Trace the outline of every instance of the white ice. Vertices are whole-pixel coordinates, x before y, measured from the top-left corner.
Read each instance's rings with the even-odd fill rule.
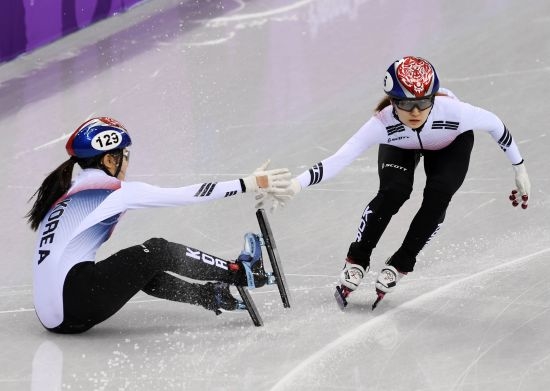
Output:
[[[2,239],[0,290],[0,390],[226,390],[537,391],[550,389],[550,208],[548,166],[550,108],[546,94],[550,87],[550,2],[499,0],[469,1],[300,0],[210,1],[152,0],[0,67],[0,92]],[[217,316],[198,307],[163,301],[139,293],[116,315],[83,335],[55,335],[42,328],[33,311],[31,262],[35,236],[23,219],[31,205],[27,201],[47,174],[65,159],[64,143],[70,132],[88,117],[101,114],[116,117],[130,129],[134,142],[128,179],[170,186],[240,177],[271,157],[273,166],[288,166],[296,175],[332,153],[368,119],[381,96],[384,71],[393,60],[408,54],[424,56],[436,64],[442,83],[464,100],[491,110],[502,118],[522,149],[533,187],[529,209],[513,209],[506,197],[514,186],[513,169],[490,135],[478,132],[467,179],[452,201],[442,230],[421,253],[415,270],[372,312],[376,272],[399,245],[421,200],[424,178],[419,166],[413,196],[392,221],[372,258],[373,270],[343,313],[336,307],[332,293],[349,244],[353,239],[364,207],[377,191],[376,149],[371,149],[334,179],[303,191],[285,208],[269,216],[293,296],[293,308],[283,310],[276,288],[261,288],[253,293],[266,325],[256,329],[246,314],[227,313]],[[98,257],[156,236],[188,244],[229,259],[238,255],[245,231],[258,231],[251,195],[189,207],[128,212]]]

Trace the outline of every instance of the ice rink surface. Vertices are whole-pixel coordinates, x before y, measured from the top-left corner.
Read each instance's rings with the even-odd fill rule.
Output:
[[[548,170],[548,141],[550,70],[550,2],[501,0],[469,1],[300,0],[210,1],[152,0],[0,67],[0,90],[2,241],[0,292],[0,390],[248,390],[537,391],[550,389],[550,206]],[[75,127],[91,116],[110,115],[128,126],[134,141],[128,179],[164,186],[174,186],[239,177],[249,173],[267,159],[298,174],[337,150],[369,117],[383,93],[382,78],[391,61],[410,54],[426,57],[435,65],[443,85],[468,102],[496,112],[512,132],[524,156],[533,186],[529,210],[512,209],[506,197],[514,186],[513,169],[489,134],[477,133],[468,176],[450,206],[444,227],[419,256],[416,268],[372,313],[375,277],[386,259],[397,249],[420,202],[424,180],[422,167],[418,168],[413,196],[391,223],[373,255],[372,270],[343,313],[336,307],[332,293],[349,244],[354,239],[360,216],[377,189],[376,148],[370,150],[331,181],[304,190],[285,208],[269,216],[293,296],[293,308],[283,310],[277,291],[269,286],[253,293],[266,325],[256,329],[246,314],[225,313],[218,317],[198,307],[163,301],[139,294],[114,317],[81,335],[55,335],[42,328],[33,311],[31,262],[36,238],[23,219],[31,205],[27,201],[47,174],[66,158],[63,144]],[[174,209],[152,209],[128,212],[98,258],[155,236],[177,241],[232,260],[240,252],[244,232],[257,230],[252,195]]]

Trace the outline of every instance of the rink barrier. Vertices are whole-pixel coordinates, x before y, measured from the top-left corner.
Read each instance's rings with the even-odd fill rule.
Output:
[[[90,25],[98,21],[127,10],[136,4],[145,0],[7,0],[0,0],[0,63],[8,61],[23,53],[28,52],[52,42],[60,38]]]

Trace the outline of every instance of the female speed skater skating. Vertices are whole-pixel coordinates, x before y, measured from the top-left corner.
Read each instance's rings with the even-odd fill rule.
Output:
[[[285,203],[302,189],[325,181],[334,176],[372,146],[378,145],[378,171],[380,182],[377,194],[367,205],[362,215],[356,239],[349,248],[336,296],[343,306],[347,305],[346,297],[358,287],[369,268],[371,254],[391,219],[410,196],[413,188],[414,173],[417,165],[423,159],[426,178],[422,204],[412,221],[401,245],[394,254],[389,257],[378,276],[375,286],[378,299],[373,306],[387,293],[392,291],[403,276],[413,271],[418,253],[439,229],[450,201],[465,179],[474,142],[474,131],[484,131],[490,134],[511,163],[515,174],[516,189],[509,196],[513,206],[527,208],[530,194],[530,184],[523,158],[511,133],[496,115],[488,111],[461,101],[450,91],[439,87],[439,80],[433,65],[423,58],[407,56],[392,63],[387,70],[384,79],[385,96],[375,109],[375,114],[335,153],[291,180],[290,186],[283,193],[273,194],[271,198],[260,193],[258,207],[266,202],[272,202],[272,208]]]

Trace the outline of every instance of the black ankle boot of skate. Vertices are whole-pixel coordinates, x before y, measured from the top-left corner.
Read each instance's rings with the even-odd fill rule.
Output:
[[[213,283],[209,282],[205,284],[205,288],[209,291],[209,298],[205,307],[206,309],[213,310],[217,315],[221,314],[222,310],[230,311],[246,309],[245,304],[240,300],[235,298],[231,293],[229,288],[229,284],[220,282]]]
[[[267,284],[271,284],[274,283],[274,278],[272,274],[266,272],[263,266],[263,262],[259,261],[254,264],[247,273],[247,268],[242,261],[238,260],[231,264],[230,269],[237,273],[235,285],[241,286],[245,286],[251,289],[262,287]]]
[[[230,265],[230,269],[236,270],[240,274],[236,283],[236,285],[245,286],[252,289],[264,286],[264,285],[274,283],[274,276],[270,273],[266,273],[263,264],[261,245],[259,236],[252,233],[246,233],[244,237],[245,241],[244,249],[243,250],[234,264]]]

